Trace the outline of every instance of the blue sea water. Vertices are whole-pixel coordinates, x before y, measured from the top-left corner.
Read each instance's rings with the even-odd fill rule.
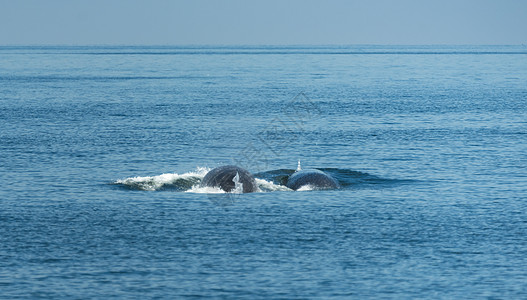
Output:
[[[523,46],[361,46],[263,47],[37,46],[8,47],[0,47],[0,299],[56,298],[213,298],[258,299],[281,298],[527,298],[527,48]],[[198,187],[208,169],[234,163],[254,173],[261,191],[249,194],[223,193],[219,190]],[[319,168],[336,177],[342,189],[293,191],[284,188],[284,179],[296,169],[299,160],[304,168]]]

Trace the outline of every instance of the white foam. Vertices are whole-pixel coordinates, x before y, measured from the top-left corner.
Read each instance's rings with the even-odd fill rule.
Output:
[[[258,192],[263,192],[282,191],[294,191],[285,186],[275,184],[272,182],[257,178],[255,179],[259,189]]]

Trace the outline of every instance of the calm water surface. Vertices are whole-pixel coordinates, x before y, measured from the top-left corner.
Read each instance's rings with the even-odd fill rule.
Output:
[[[527,48],[520,46],[351,46],[343,47],[0,47],[0,299],[55,298],[240,298],[253,299],[288,298],[527,298]],[[249,194],[214,194],[197,187],[207,170],[225,164],[238,164],[256,174],[261,192]],[[283,187],[283,179],[295,169],[299,160],[304,168],[320,168],[336,177],[344,188],[338,190],[293,192]]]

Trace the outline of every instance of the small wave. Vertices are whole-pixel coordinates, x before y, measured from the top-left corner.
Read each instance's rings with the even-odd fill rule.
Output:
[[[198,185],[201,180],[210,169],[208,168],[198,167],[195,171],[182,174],[172,173],[168,173],[155,176],[137,177],[132,177],[115,181],[113,184],[135,190],[154,191],[170,189],[180,191],[185,191],[193,188],[193,186]]]

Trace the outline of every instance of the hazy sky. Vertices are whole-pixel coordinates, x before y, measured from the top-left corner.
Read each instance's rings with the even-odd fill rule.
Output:
[[[260,1],[242,0],[141,0],[0,0],[0,45],[27,44],[143,44],[166,45],[207,44],[527,44],[527,0],[445,0],[437,1],[415,0],[319,0],[265,0]]]

